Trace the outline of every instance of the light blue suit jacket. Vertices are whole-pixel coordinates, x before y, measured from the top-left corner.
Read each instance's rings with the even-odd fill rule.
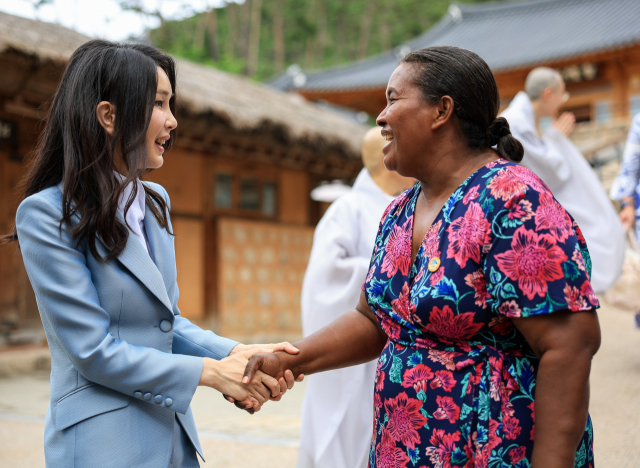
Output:
[[[143,467],[156,468],[168,466],[173,446],[173,434],[176,415],[198,452],[202,453],[190,407],[202,370],[202,357],[220,359],[228,355],[237,342],[204,331],[179,314],[174,238],[158,224],[151,210],[147,208],[144,223],[154,261],[136,237],[130,233],[126,248],[116,259],[101,264],[92,256],[86,242],[77,245],[71,238],[69,225],[59,223],[62,216],[61,185],[44,190],[24,200],[17,210],[17,229],[21,252],[37,301],[52,357],[51,393],[45,428],[45,452],[47,467]],[[160,185],[144,182],[149,186],[169,200],[165,190]],[[97,239],[98,252],[104,257],[109,250]],[[80,220],[76,215],[72,224]]]

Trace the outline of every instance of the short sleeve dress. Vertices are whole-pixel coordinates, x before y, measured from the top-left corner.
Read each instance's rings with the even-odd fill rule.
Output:
[[[600,307],[589,280],[591,266],[585,240],[576,224],[538,177],[522,166],[501,159],[484,166],[465,180],[446,202],[422,242],[413,265],[411,261],[413,216],[420,189],[419,183],[401,195],[387,209],[379,229],[369,272],[363,287],[367,301],[389,338],[378,364],[375,387],[375,421],[370,457],[370,467],[401,468],[455,468],[530,467],[534,436],[534,407],[538,360],[524,338],[513,325],[511,318],[553,313],[560,310],[581,311]],[[576,467],[593,468],[593,436],[590,418],[576,455]]]

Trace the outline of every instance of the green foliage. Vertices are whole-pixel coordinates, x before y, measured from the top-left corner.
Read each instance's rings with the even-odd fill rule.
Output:
[[[150,40],[161,48],[175,55],[231,72],[249,74],[248,57],[252,2],[261,1],[257,67],[253,76],[259,80],[281,73],[287,66],[295,63],[306,69],[318,69],[356,60],[388,50],[422,33],[435,23],[446,13],[450,0],[252,0],[246,0],[244,4],[230,3],[215,10],[215,21],[211,21],[211,13],[203,13],[178,21],[164,21],[162,26],[149,32]],[[278,29],[283,38],[283,56],[278,62],[275,39]],[[476,3],[487,0],[461,0],[466,3]],[[277,28],[278,18],[281,18],[282,28]]]

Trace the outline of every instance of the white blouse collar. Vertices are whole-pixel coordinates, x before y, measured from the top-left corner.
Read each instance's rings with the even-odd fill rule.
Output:
[[[146,209],[145,198],[145,191],[142,183],[139,179],[135,179],[125,187],[120,197],[118,204],[118,210],[125,219],[129,227],[148,252],[149,251],[144,230],[144,220]],[[125,216],[125,212],[126,204],[131,194],[134,182],[137,186],[137,194]],[[121,182],[125,180],[124,176],[116,172],[116,175]]]

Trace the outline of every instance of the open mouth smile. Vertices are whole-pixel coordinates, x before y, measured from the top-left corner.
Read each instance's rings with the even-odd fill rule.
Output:
[[[164,153],[165,149],[164,146],[169,139],[169,137],[162,137],[155,140],[155,143],[158,150],[161,154]]]

